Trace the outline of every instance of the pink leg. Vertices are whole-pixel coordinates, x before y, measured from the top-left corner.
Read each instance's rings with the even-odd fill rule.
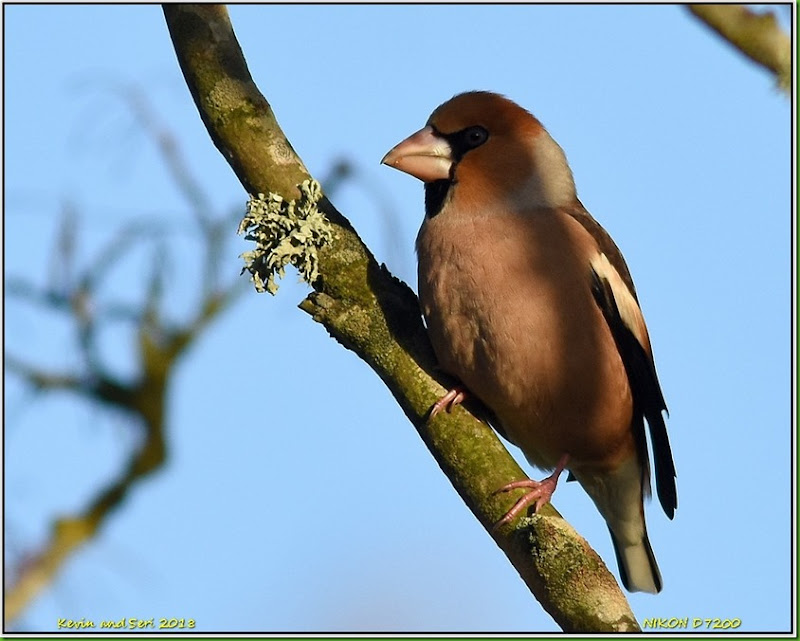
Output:
[[[458,385],[449,391],[432,406],[429,417],[431,419],[443,410],[449,413],[452,411],[454,407],[462,403],[467,397],[467,391]]]
[[[534,512],[538,512],[541,507],[549,502],[558,482],[558,478],[569,461],[569,454],[564,454],[559,461],[555,470],[550,476],[539,482],[528,479],[510,483],[496,490],[494,494],[504,493],[518,488],[530,488],[529,492],[522,496],[506,514],[494,525],[493,529],[497,529],[504,525],[509,523],[524,509],[534,501]]]

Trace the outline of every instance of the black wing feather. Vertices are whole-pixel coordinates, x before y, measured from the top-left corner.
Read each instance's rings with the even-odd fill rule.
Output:
[[[668,411],[658,380],[653,360],[622,319],[610,284],[592,268],[592,293],[610,328],[625,367],[632,392],[634,408],[634,428],[637,445],[643,465],[643,486],[647,492],[649,488],[649,465],[643,419],[648,421],[654,459],[657,493],[661,504],[668,518],[672,519],[677,505],[676,474],[670,446],[662,411]],[[619,262],[621,256],[614,245]],[[614,261],[609,256],[609,260],[614,266]]]

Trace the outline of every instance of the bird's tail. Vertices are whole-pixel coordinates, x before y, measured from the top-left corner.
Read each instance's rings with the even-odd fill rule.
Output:
[[[592,499],[608,525],[617,558],[621,580],[626,589],[631,592],[639,591],[657,594],[662,588],[662,580],[647,534],[643,506],[643,481],[642,470],[635,455],[615,470],[601,473],[592,473],[585,470],[571,470]]]
[[[615,535],[609,524],[609,530],[612,540],[623,585],[630,592],[642,591],[655,594],[662,590],[662,581],[659,569],[645,530],[642,538],[636,543],[622,543]]]

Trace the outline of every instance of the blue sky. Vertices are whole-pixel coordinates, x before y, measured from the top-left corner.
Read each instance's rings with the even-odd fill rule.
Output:
[[[629,263],[648,325],[670,414],[668,425],[678,472],[679,509],[671,522],[650,502],[647,528],[665,580],[662,594],[630,596],[636,617],[739,619],[746,631],[786,631],[791,624],[791,231],[791,104],[766,74],[696,22],[683,8],[670,6],[401,6],[233,6],[230,15],[254,78],[270,101],[287,135],[313,175],[323,177],[339,157],[353,162],[358,174],[333,198],[380,260],[415,288],[413,241],[422,217],[422,189],[416,180],[378,164],[385,151],[421,126],[436,105],[466,89],[490,89],[507,95],[537,115],[568,154],[582,202],[614,237]],[[53,631],[58,619],[195,618],[199,631],[553,631],[557,628],[458,497],[376,375],[296,307],[308,290],[290,273],[275,298],[248,292],[187,354],[172,383],[169,413],[169,463],[136,488],[94,541],[76,555],[16,624],[20,630]],[[162,222],[174,238],[191,225],[191,214],[151,143],[107,87],[110,80],[140,86],[171,130],[218,212],[244,208],[246,195],[205,133],[178,68],[159,6],[5,6],[5,271],[44,285],[51,273],[49,257],[65,202],[80,214],[79,256],[91,256],[125,223],[145,218]],[[98,485],[113,477],[137,436],[125,419],[63,395],[33,396],[6,375],[5,422],[5,543],[33,551],[44,542],[52,519],[83,506]],[[78,359],[68,324],[6,299],[5,349],[38,364],[67,367]],[[579,485],[561,483],[553,502],[617,573],[606,526]],[[172,263],[174,314],[186,314],[199,273],[187,239]],[[136,297],[145,254],[131,256],[109,280],[115,296]],[[103,336],[107,358],[120,373],[132,371],[131,338],[120,330]],[[237,274],[246,242],[231,240],[226,272]],[[249,390],[248,377],[257,368],[261,384]]]

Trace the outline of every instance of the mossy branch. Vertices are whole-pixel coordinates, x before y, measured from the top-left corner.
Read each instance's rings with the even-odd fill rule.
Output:
[[[597,554],[549,505],[537,515],[496,532],[491,527],[519,497],[493,494],[494,489],[525,476],[493,431],[463,408],[427,421],[428,409],[446,390],[435,369],[436,361],[423,325],[416,295],[378,263],[347,221],[323,195],[317,205],[330,225],[330,238],[316,249],[318,273],[311,281],[314,291],[299,306],[325,327],[333,337],[368,363],[383,380],[463,500],[508,557],[541,604],[564,630],[572,632],[620,632],[640,629],[623,594]],[[301,197],[300,186],[312,178],[280,129],[270,106],[253,81],[223,5],[164,5],[164,14],[182,72],[208,133],[249,194],[270,194],[290,202]]]
[[[687,7],[694,15],[750,59],[775,74],[780,88],[788,93],[790,89],[792,64],[791,41],[789,35],[782,30],[774,14],[770,12],[759,14],[742,5],[722,4],[692,4]]]

